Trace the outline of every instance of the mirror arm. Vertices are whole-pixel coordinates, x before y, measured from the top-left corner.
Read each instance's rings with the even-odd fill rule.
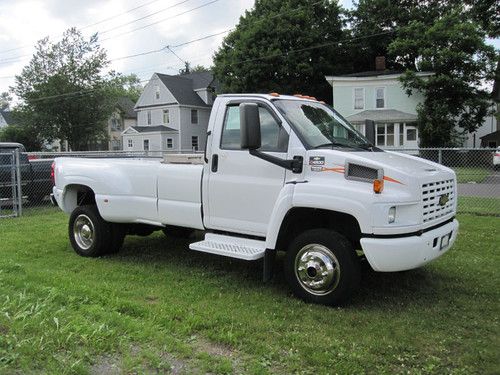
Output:
[[[249,150],[249,153],[254,156],[266,161],[279,166],[288,170],[290,170],[294,173],[302,173],[303,160],[303,156],[294,156],[292,160],[288,160],[279,158],[265,153],[257,150]]]

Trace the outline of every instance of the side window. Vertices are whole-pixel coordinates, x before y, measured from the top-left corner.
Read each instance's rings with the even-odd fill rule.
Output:
[[[259,150],[263,151],[286,152],[288,147],[288,135],[284,129],[276,121],[267,108],[263,107],[259,107],[259,114],[261,125],[261,140],[262,146]],[[227,107],[222,134],[221,145],[221,149],[240,150],[240,124],[239,105],[233,105]]]

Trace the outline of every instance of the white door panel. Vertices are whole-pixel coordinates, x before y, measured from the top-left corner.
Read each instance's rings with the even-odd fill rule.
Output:
[[[213,228],[260,235],[266,235],[267,226],[276,200],[283,186],[286,171],[282,168],[253,156],[248,151],[226,150],[221,150],[217,172],[211,174],[209,188],[210,212],[210,223]],[[269,153],[282,158],[287,158],[285,153]]]

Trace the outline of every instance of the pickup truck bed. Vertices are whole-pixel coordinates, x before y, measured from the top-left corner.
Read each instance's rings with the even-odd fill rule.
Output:
[[[90,185],[94,187],[95,199],[101,215],[105,220],[118,223],[138,223],[156,225],[170,225],[190,227],[198,229],[203,229],[201,209],[201,187],[202,165],[188,163],[184,164],[170,163],[161,160],[141,159],[103,159],[59,158],[58,163],[64,171],[63,179],[70,180],[73,184],[80,183],[85,186]],[[70,213],[76,202],[76,196],[68,195],[64,210]],[[64,180],[60,184],[66,185]],[[106,178],[102,179],[103,174]]]

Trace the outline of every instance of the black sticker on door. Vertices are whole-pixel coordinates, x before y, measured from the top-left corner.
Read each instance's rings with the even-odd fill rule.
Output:
[[[314,166],[323,165],[325,164],[325,158],[322,156],[311,156],[309,160],[309,165],[316,165]]]

